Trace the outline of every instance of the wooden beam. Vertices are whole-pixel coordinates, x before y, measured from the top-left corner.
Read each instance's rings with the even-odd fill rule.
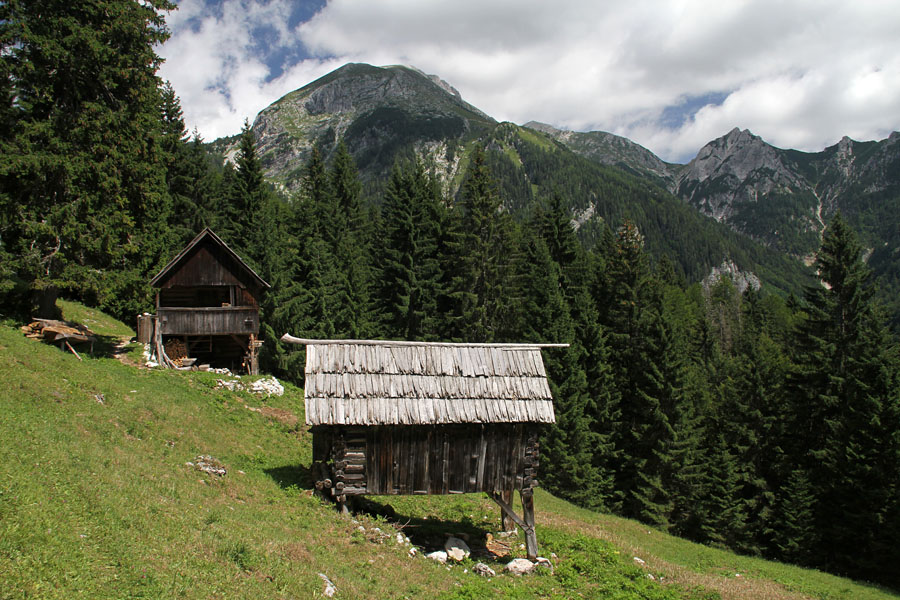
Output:
[[[524,521],[528,527],[524,528],[526,536],[526,551],[527,557],[531,560],[535,560],[537,556],[538,550],[535,526],[533,496],[533,492],[530,488],[520,490],[520,496],[522,501]]]
[[[305,345],[324,345],[343,344],[389,346],[419,346],[442,347],[465,347],[494,348],[512,350],[526,350],[546,348],[565,348],[570,346],[566,343],[462,343],[440,342],[424,342],[389,340],[362,340],[348,339],[344,340],[334,339],[323,340],[299,338],[286,333],[281,338],[281,342]]]
[[[499,495],[494,492],[490,492],[489,494],[492,500],[496,502],[507,516],[512,519],[515,523],[525,531],[527,538],[529,527],[525,521],[515,513],[512,507],[502,499]],[[533,524],[530,528],[533,534]]]

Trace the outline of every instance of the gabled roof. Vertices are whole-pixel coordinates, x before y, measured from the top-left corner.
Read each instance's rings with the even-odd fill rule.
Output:
[[[174,258],[150,281],[151,286],[158,286],[188,258],[192,250],[205,240],[208,240],[217,245],[236,262],[237,266],[246,272],[255,281],[262,287],[267,289],[272,287],[266,282],[251,268],[220,238],[208,227],[202,231]]]
[[[282,340],[307,344],[305,396],[307,425],[397,425],[475,423],[555,422],[553,404],[539,345],[519,344],[463,344],[358,340],[301,340],[286,335]]]

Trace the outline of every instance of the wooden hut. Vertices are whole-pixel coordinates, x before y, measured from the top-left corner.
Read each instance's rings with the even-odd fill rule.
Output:
[[[305,393],[306,421],[313,434],[313,472],[316,488],[334,497],[342,507],[347,496],[360,495],[486,493],[501,506],[505,524],[517,523],[526,532],[527,554],[533,558],[538,554],[534,529],[533,488],[537,483],[539,426],[555,422],[554,410],[540,349],[551,344],[464,344],[347,340],[304,340],[285,335],[283,341],[306,344]],[[520,518],[511,508],[513,490],[520,491],[524,513]]]
[[[206,228],[199,234],[149,282],[158,289],[156,296],[156,314],[139,318],[139,339],[151,342],[162,365],[171,366],[176,363],[165,351],[175,340],[189,358],[216,366],[227,367],[235,371],[241,368],[252,374],[258,373],[257,353],[259,346],[259,303],[262,295],[270,286],[210,229]]]

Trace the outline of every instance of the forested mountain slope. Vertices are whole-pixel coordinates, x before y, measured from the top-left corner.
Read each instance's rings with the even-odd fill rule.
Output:
[[[620,148],[616,161],[604,159],[596,152],[583,159],[577,152],[590,146],[586,141],[572,150],[573,139],[597,134],[564,134],[545,126],[522,127],[497,122],[463,101],[455,90],[437,78],[407,67],[378,67],[351,63],[283,97],[256,116],[252,128],[260,161],[268,179],[288,190],[298,190],[311,149],[316,145],[326,159],[335,152],[339,142],[344,142],[359,171],[364,199],[378,204],[390,171],[397,160],[418,158],[440,180],[445,195],[457,196],[475,147],[485,150],[489,167],[500,186],[503,205],[519,219],[525,218],[534,205],[556,197],[570,213],[587,245],[595,243],[604,223],[615,229],[627,218],[634,222],[644,235],[652,255],[668,254],[680,274],[695,282],[709,275],[712,269],[728,261],[784,292],[799,291],[810,275],[800,264],[742,236],[682,205],[660,185],[668,166],[635,144],[607,134],[602,148]],[[234,156],[238,142],[234,139],[218,142],[212,146],[224,155]]]

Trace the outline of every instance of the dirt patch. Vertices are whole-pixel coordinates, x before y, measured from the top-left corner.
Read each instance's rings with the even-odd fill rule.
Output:
[[[273,418],[290,427],[295,426],[299,421],[298,417],[288,410],[264,406],[260,409],[263,415],[269,418]]]
[[[128,347],[132,338],[125,336],[123,336],[118,338],[112,349],[112,355],[120,362],[126,365],[139,368],[147,368],[142,363],[134,360],[129,355]]]
[[[245,404],[245,408],[254,412],[257,412],[270,419],[274,419],[287,426],[292,427],[296,426],[300,419],[289,410],[265,406],[257,408]]]

